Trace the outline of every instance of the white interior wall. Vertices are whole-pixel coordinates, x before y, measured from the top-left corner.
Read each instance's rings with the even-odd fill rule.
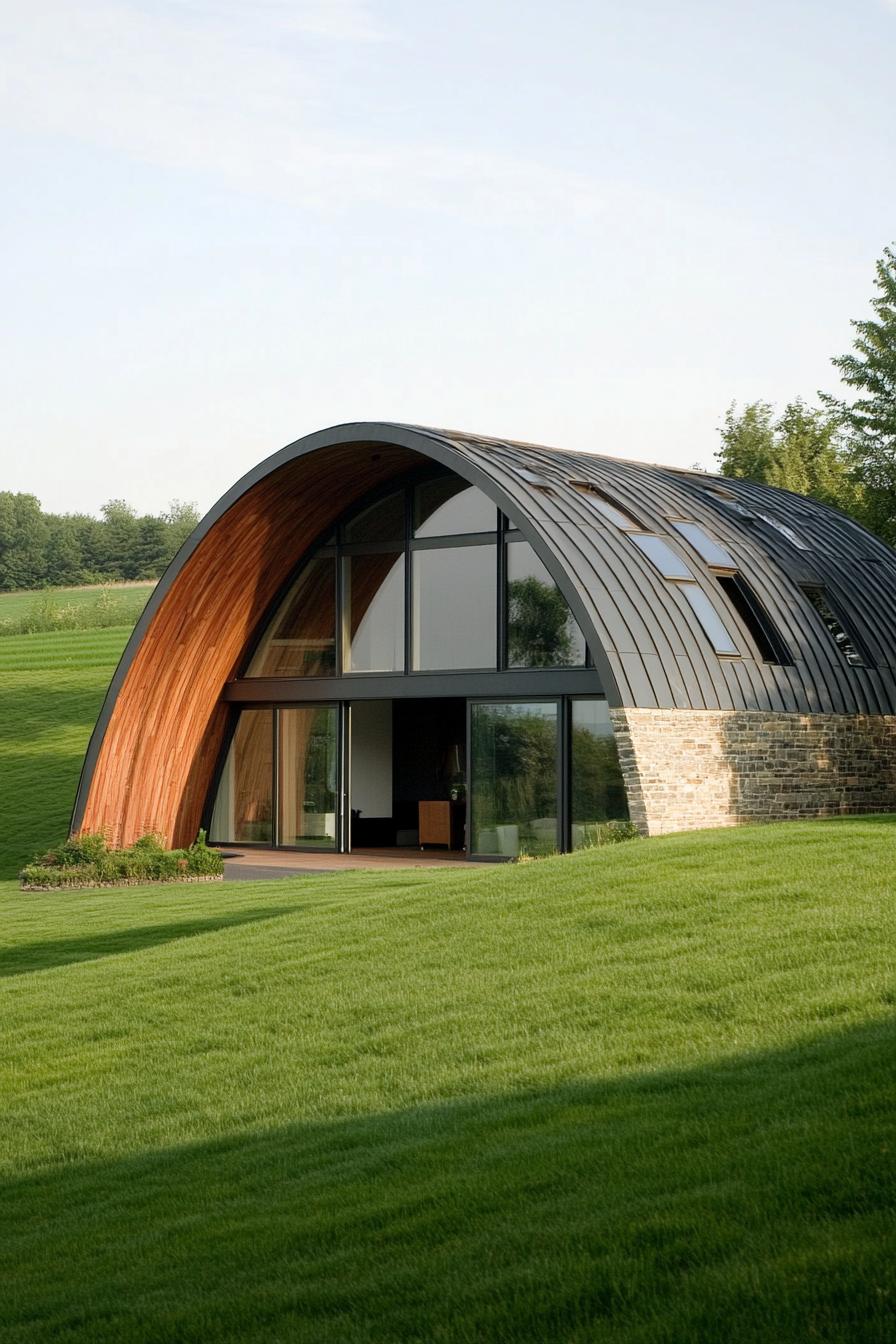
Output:
[[[391,701],[363,701],[352,704],[351,713],[351,807],[365,818],[391,817],[393,813],[393,792],[392,759],[393,738]]]

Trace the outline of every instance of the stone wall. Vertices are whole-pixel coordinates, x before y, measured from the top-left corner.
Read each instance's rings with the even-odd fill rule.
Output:
[[[765,821],[896,810],[896,716],[775,713],[771,712],[615,709],[612,713],[632,820],[646,834]]]

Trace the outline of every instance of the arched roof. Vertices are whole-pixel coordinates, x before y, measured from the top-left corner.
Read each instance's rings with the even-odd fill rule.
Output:
[[[848,518],[814,501],[766,486],[641,463],[417,426],[361,422],[335,427],[304,437],[265,460],[234,485],[202,520],[160,581],[121,659],[88,750],[72,824],[77,829],[106,829],[123,841],[154,828],[180,844],[195,833],[224,731],[223,686],[232,678],[263,615],[304,551],[355,500],[428,460],[440,463],[484,490],[522,531],[551,571],[584,631],[610,704],[628,707],[850,713],[896,713],[896,554]],[[674,530],[670,518],[698,522],[728,550],[793,655],[791,663],[764,663],[709,568]],[[717,656],[679,586],[665,579],[625,532],[594,508],[583,484],[605,494],[645,532],[658,534],[685,560],[692,575],[737,641],[740,657]],[[828,588],[869,655],[867,667],[848,665],[799,584]]]

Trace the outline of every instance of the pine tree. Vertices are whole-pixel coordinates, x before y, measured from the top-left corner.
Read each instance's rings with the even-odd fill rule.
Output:
[[[851,403],[825,393],[820,394],[825,405],[842,419],[847,431],[852,468],[863,489],[863,521],[891,544],[896,544],[896,244],[884,249],[883,257],[876,263],[876,295],[870,300],[875,317],[851,322],[856,334],[852,352],[831,361],[839,371],[842,381],[857,394]]]

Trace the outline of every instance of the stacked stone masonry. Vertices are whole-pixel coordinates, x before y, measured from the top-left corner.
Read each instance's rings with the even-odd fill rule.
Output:
[[[645,835],[766,821],[896,810],[896,716],[776,713],[759,711],[709,711],[618,709],[612,711],[632,820]]]

